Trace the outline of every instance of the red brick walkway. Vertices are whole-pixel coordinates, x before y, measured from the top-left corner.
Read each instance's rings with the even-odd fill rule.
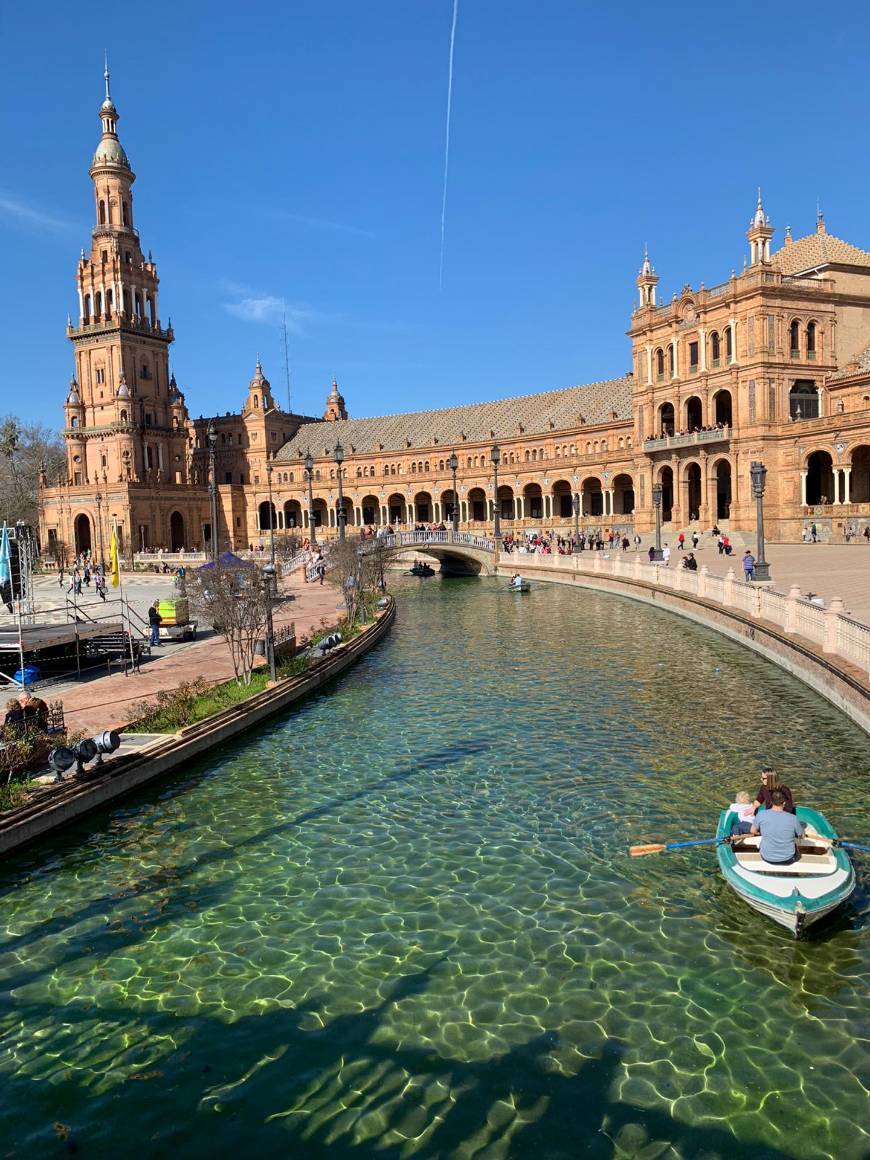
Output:
[[[133,706],[136,702],[153,698],[158,691],[171,689],[202,676],[215,683],[234,677],[228,646],[221,637],[213,637],[191,645],[178,647],[164,643],[152,659],[145,662],[140,673],[132,673],[125,677],[122,672],[77,683],[60,694],[68,728],[91,732],[108,728],[121,728],[131,720]],[[284,583],[283,590],[296,598],[284,604],[275,614],[275,627],[295,621],[297,638],[308,635],[325,620],[332,625],[340,618],[339,593],[331,585],[307,584],[297,575]]]

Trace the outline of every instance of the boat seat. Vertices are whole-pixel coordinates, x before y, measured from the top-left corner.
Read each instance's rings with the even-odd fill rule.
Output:
[[[817,854],[802,853],[801,859],[797,862],[784,865],[776,865],[763,860],[759,852],[752,850],[734,852],[738,864],[748,870],[759,873],[795,875],[816,875],[833,873],[837,867],[836,858],[829,853]]]

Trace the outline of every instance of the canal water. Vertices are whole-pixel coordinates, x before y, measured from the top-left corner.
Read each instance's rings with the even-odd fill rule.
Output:
[[[389,639],[327,693],[188,770],[0,867],[0,1149],[4,1156],[164,1156],[565,1158],[788,1157],[854,1160],[867,1155],[866,1048],[868,1006],[867,870],[847,911],[804,943],[752,913],[719,880],[712,848],[631,860],[632,842],[711,836],[719,809],[740,789],[754,790],[761,762],[773,763],[801,801],[821,807],[845,837],[866,835],[867,743],[860,731],[779,669],[705,629],[619,598],[539,584],[526,596],[508,594],[502,581],[398,579],[399,618]]]

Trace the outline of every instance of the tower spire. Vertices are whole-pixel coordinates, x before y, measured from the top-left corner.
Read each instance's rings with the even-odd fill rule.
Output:
[[[770,262],[770,241],[774,233],[773,229],[763,207],[761,186],[758,187],[756,208],[747,233],[750,246],[750,265],[765,264]]]
[[[639,304],[641,308],[656,305],[656,289],[659,279],[650,261],[647,243],[644,243],[643,261],[636,282],[639,292]]]
[[[110,86],[110,76],[108,60],[108,54],[107,49],[104,52],[104,70],[105,92],[105,101],[107,104],[111,104]]]

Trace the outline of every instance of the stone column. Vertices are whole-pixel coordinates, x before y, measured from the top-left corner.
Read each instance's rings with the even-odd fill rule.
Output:
[[[803,507],[807,506],[807,482],[808,470],[800,470],[800,480],[801,494],[800,503]]]
[[[651,343],[646,343],[647,379],[647,385],[653,385],[653,348]]]
[[[705,328],[699,328],[699,344],[700,366],[700,370],[703,374],[707,369],[707,353],[706,342],[707,332]]]
[[[833,492],[832,501],[835,506],[839,506],[842,502],[840,498],[840,480],[842,469],[837,467],[832,468],[833,482]]]
[[[731,332],[731,357],[729,365],[735,364],[737,360],[737,321],[734,317],[729,320],[729,325]]]
[[[671,345],[673,352],[673,372],[671,376],[671,380],[677,379],[679,376],[679,368],[678,355],[679,351],[678,344],[678,340],[675,336],[671,341]],[[675,425],[677,417],[675,408]]]
[[[851,504],[851,466],[843,468],[843,504]]]
[[[614,504],[615,489],[611,488],[607,490],[607,494],[609,505],[609,513],[611,520],[615,513],[615,502]]]

